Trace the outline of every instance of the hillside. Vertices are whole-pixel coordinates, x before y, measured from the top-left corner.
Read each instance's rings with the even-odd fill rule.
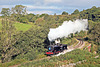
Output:
[[[92,8],[84,10],[80,12],[77,10],[76,10],[71,14],[66,13],[68,12],[64,12],[60,15],[56,15],[42,14],[41,15],[37,14],[38,15],[30,14],[21,14],[23,13],[22,11],[20,15],[16,10],[15,15],[12,11],[12,14],[8,16],[9,15],[5,16],[5,15],[0,17],[0,67],[10,67],[8,66],[14,67],[18,67],[16,66],[23,67],[59,67],[69,66],[73,65],[77,67],[83,66],[92,67],[92,66],[99,67],[100,65],[100,14],[100,7],[97,7],[93,6]],[[62,25],[64,21],[66,21],[72,23],[78,19],[87,19],[88,21],[88,31],[83,31],[72,33],[69,34],[68,37],[66,37],[60,38],[62,44],[67,44],[69,51],[72,47],[74,51],[70,51],[62,55],[57,56],[53,56],[49,57],[46,55],[45,54],[48,50],[47,46],[48,47],[50,45],[50,42],[48,38],[48,34],[51,28],[55,29]],[[23,7],[23,11],[24,9],[23,5],[18,5],[14,7],[16,9],[15,7]],[[76,49],[80,47],[82,48],[78,49]],[[54,43],[53,40],[51,43]],[[2,25],[1,23],[2,21]],[[80,40],[82,41],[79,41]],[[77,45],[78,44],[80,45]]]
[[[56,67],[63,66],[61,67],[65,66],[70,65],[70,64],[79,62],[79,61],[83,63],[81,64],[77,64],[77,66],[83,65],[81,66],[87,66],[84,64],[88,64],[86,65],[91,67],[92,66],[98,66],[96,67],[100,66],[98,63],[99,63],[100,58],[95,58],[94,59],[95,55],[89,52],[77,49],[78,50],[75,50],[71,52],[67,53],[63,55],[61,55],[57,57],[52,57],[49,59],[47,58],[42,60],[32,61],[28,63],[24,64],[20,64],[22,65],[18,67],[35,67],[33,66],[40,67],[38,66],[44,67],[42,66],[48,67],[48,66],[52,67]],[[92,60],[93,59],[95,60]]]
[[[14,24],[17,30],[20,31],[25,31],[29,30],[32,26],[31,24],[27,24],[21,23],[15,21]],[[2,25],[2,23],[1,25],[2,20],[0,20],[0,30]]]

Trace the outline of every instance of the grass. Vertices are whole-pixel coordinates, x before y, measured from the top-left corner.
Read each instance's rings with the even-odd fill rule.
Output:
[[[0,62],[0,67],[8,67],[14,65],[15,65],[26,62],[26,60],[22,59],[17,59],[13,60],[11,62],[1,63]]]
[[[28,24],[19,23],[15,23],[15,26],[18,31],[26,31],[32,27],[32,25]]]
[[[15,22],[15,24],[14,24],[18,32],[19,31],[24,31],[22,32],[29,30],[32,26],[34,24],[27,24]],[[1,23],[1,19],[0,21],[0,29],[1,31],[2,24]]]
[[[82,63],[83,64],[77,64],[76,67],[100,67],[100,57],[96,58],[92,58],[87,61]]]
[[[46,59],[35,61],[29,62],[25,64],[21,64],[21,66],[19,67],[57,67],[67,64],[71,63],[75,63],[79,61],[86,60],[88,60],[94,57],[95,55],[89,52],[78,49],[77,49],[73,51],[65,54],[63,55],[61,55],[57,57],[58,56],[52,57],[49,59],[46,58]]]

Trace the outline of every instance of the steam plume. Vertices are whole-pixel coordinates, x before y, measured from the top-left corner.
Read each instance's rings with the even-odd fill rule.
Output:
[[[62,25],[57,28],[50,28],[50,30],[48,36],[49,41],[52,41],[58,38],[67,37],[68,37],[69,34],[79,32],[82,30],[84,31],[85,30],[88,28],[88,20],[86,19],[82,19],[80,20],[78,19],[72,22],[73,21],[64,21]]]

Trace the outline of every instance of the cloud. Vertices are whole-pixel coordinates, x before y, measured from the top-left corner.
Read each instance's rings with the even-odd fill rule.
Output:
[[[38,6],[30,5],[26,5],[28,9],[59,9],[57,10],[62,9],[56,6]]]
[[[0,8],[9,8],[14,7],[14,5],[0,5]]]
[[[62,0],[44,0],[45,3],[53,3],[62,2]]]
[[[28,13],[39,14],[44,14],[44,13],[48,14],[52,14],[54,12],[50,11],[27,11]]]
[[[72,7],[82,8],[86,8],[87,6],[87,8],[95,5],[95,6],[99,6],[100,4],[100,0],[65,0],[60,4],[64,4],[62,5]]]
[[[22,5],[27,6],[27,10],[32,11],[36,10],[34,11],[40,11],[41,13],[41,10],[44,11],[42,10],[46,11],[50,11],[54,13],[58,13],[58,14],[64,11],[71,13],[76,9],[80,10],[78,11],[85,9],[92,8],[90,7],[95,6],[100,7],[100,0],[0,0],[0,12],[2,8],[11,8],[15,6],[16,5]]]

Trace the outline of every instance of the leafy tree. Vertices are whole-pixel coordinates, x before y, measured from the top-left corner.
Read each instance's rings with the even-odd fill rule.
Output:
[[[26,10],[26,6],[20,5],[16,5],[16,6],[12,8],[12,12],[13,14],[17,14],[20,15],[18,14],[26,15],[27,14]]]
[[[10,9],[8,8],[2,8],[1,14],[4,16],[10,16]]]
[[[78,14],[79,12],[79,10],[77,9],[71,14]]]
[[[92,29],[89,30],[89,36],[88,34],[89,39],[93,41],[97,44],[100,45],[100,23],[96,23],[98,24],[95,24],[94,28],[93,26]]]
[[[34,27],[24,33],[20,34],[20,38],[16,43],[15,47],[18,49],[19,49],[21,55],[22,53],[23,55],[26,54],[31,51],[36,50],[40,52],[43,52],[44,51],[44,47],[45,43],[44,43],[47,37],[47,32],[49,31],[45,28],[37,26],[34,26]]]
[[[47,14],[41,14],[40,17],[44,17],[45,15],[49,15]]]
[[[32,17],[33,19],[35,15],[33,14],[28,14],[27,16],[26,14],[27,20],[28,18],[29,22],[35,22],[33,21],[32,21]]]
[[[28,23],[28,21],[27,17],[21,17],[17,19],[19,20],[17,21],[24,23]]]
[[[91,9],[84,10],[80,12],[80,18],[86,19],[98,22],[100,21],[100,17],[99,19],[100,15],[99,16],[100,12],[100,8],[98,7],[97,9],[94,5]]]
[[[64,11],[63,13],[62,11],[62,15],[68,15],[68,13]]]
[[[0,50],[2,58],[1,57],[2,62],[10,61],[12,56],[15,55],[16,50],[13,46],[16,41],[16,38],[12,36],[16,35],[15,34],[15,30],[16,30],[14,26],[12,21],[5,19],[3,19],[2,22],[2,29],[0,33]]]

